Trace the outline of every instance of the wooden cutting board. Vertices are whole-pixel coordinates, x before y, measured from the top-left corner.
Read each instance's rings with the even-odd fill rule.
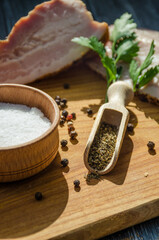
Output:
[[[95,118],[87,116],[86,109],[92,107],[95,116],[100,106],[104,101],[106,88],[106,83],[102,78],[84,66],[76,66],[50,79],[40,81],[30,85],[43,90],[53,97],[59,95],[68,99],[68,109],[69,113],[76,112],[77,118],[74,123],[78,136],[76,141],[70,141],[67,131],[67,126],[59,127],[60,139],[68,139],[68,148],[63,151],[60,147],[56,158],[49,167],[37,175],[28,179],[19,182],[0,184],[0,239],[35,239],[66,239],[70,240],[83,239],[95,239],[112,233],[149,219],[159,215],[159,193],[158,189],[159,183],[159,107],[145,102],[141,102],[137,97],[129,104],[128,108],[130,111],[130,121],[134,123],[135,127],[133,134],[126,134],[118,162],[115,168],[112,172],[98,180],[93,180],[87,183],[84,177],[87,172],[83,162],[83,151],[92,126]],[[154,141],[156,145],[155,152],[152,154],[148,153],[147,144],[149,140]],[[38,202],[33,198],[36,191],[40,191],[44,194],[44,199]],[[78,178],[81,183],[81,187],[80,191],[74,191],[73,181]],[[63,158],[69,158],[69,166],[65,168],[61,168],[60,161]],[[70,89],[63,89],[63,83],[70,83]]]

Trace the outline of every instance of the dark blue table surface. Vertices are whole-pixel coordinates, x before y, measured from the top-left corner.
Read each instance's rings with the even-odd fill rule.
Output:
[[[122,13],[127,12],[132,13],[133,17],[139,28],[144,28],[156,30],[159,30],[159,0],[82,0],[87,4],[87,9],[91,11],[95,20],[102,21],[106,21],[108,24],[112,24],[116,18],[118,18]],[[45,1],[41,0],[0,0],[0,39],[4,39],[8,34],[16,21],[21,17],[26,15],[34,6]],[[159,240],[159,217],[146,222],[132,227],[101,239],[99,240]]]

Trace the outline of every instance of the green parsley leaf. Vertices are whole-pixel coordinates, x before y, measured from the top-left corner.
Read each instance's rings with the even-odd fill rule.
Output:
[[[138,84],[137,83],[138,75],[138,65],[136,60],[132,60],[129,67],[129,74],[131,78],[133,81],[134,85]]]
[[[140,88],[149,83],[159,72],[159,65],[156,66],[149,69],[140,77],[139,82],[139,88]]]
[[[129,39],[125,39],[125,41],[124,39],[120,45],[119,43],[119,46],[116,51],[117,56],[116,61],[117,63],[117,61],[122,60],[129,63],[136,55],[137,57],[137,53],[139,50],[138,42],[135,42]]]
[[[137,26],[133,19],[131,19],[132,15],[128,13],[124,13],[121,17],[114,22],[114,28],[111,36],[111,40],[115,43],[121,38],[129,37],[133,37],[134,36],[133,31],[136,27]]]
[[[142,75],[143,70],[144,70],[148,67],[149,67],[152,62],[153,58],[153,55],[155,51],[154,48],[155,48],[154,41],[152,41],[150,48],[150,49],[147,56],[144,61],[139,68],[136,60],[132,60],[130,64],[129,70],[129,74],[131,78],[133,81],[133,87],[135,92],[137,89],[142,87],[151,81],[159,72],[159,67],[158,65],[149,69]],[[137,84],[137,88],[136,86]]]
[[[98,53],[101,58],[105,56],[106,52],[105,48],[103,43],[99,41],[98,40],[95,36],[93,36],[89,38],[83,37],[76,37],[71,40],[73,42],[77,43],[81,45],[89,48],[93,50]]]
[[[131,14],[125,13],[118,19],[114,22],[114,27],[111,35],[111,39],[113,43],[112,48],[113,57],[117,59],[116,61],[121,60],[125,60],[123,61],[130,62],[133,58],[133,57],[137,55],[137,53],[139,50],[138,44],[139,43],[135,42],[136,36],[134,29],[135,29],[137,25],[135,24]],[[124,52],[122,51],[125,50]]]
[[[86,47],[91,48],[90,41],[90,39],[85,37],[80,36],[82,37],[76,37],[71,40],[71,41],[79,44]]]
[[[147,68],[152,62],[153,59],[153,55],[155,51],[154,48],[155,48],[154,41],[154,39],[151,44],[149,52],[146,58],[143,63],[142,63],[140,67],[139,74],[141,74],[143,70]]]
[[[117,70],[116,67],[115,63],[113,59],[108,57],[108,56],[105,55],[101,60],[103,65],[106,70],[107,74],[107,78],[108,84],[107,83],[108,87],[111,83],[116,81]]]

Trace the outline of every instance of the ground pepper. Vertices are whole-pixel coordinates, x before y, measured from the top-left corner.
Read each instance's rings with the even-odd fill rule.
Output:
[[[92,145],[90,149],[88,159],[89,166],[96,170],[104,170],[110,161],[113,155],[115,149],[115,145],[116,143],[118,130],[117,127],[106,123],[102,123],[95,137]]]

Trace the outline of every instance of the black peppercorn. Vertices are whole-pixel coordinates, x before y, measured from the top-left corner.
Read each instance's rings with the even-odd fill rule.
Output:
[[[61,102],[61,100],[60,96],[56,96],[55,99],[56,100],[60,100]]]
[[[68,128],[68,132],[69,134],[76,129],[72,126],[69,126]]]
[[[65,110],[63,110],[62,113],[62,115],[66,118],[68,114],[69,113]]]
[[[134,129],[134,125],[132,123],[128,123],[127,128],[128,131],[132,132]]]
[[[58,106],[59,104],[60,106],[60,100],[59,99],[55,99],[55,100]]]
[[[62,101],[60,102],[63,102],[66,106],[67,100],[68,99],[64,98],[60,100]]]
[[[71,114],[73,117],[74,120],[76,117],[76,113],[72,112],[74,113],[71,113]]]
[[[65,121],[64,119],[60,119],[60,125],[64,125]]]
[[[155,143],[151,141],[150,140],[147,144],[149,150],[153,150],[155,146]]]
[[[62,115],[61,116],[60,118],[63,120],[66,121],[66,117]]]
[[[42,200],[43,196],[41,192],[36,192],[35,195],[35,199],[38,201]]]
[[[70,129],[69,134],[71,138],[71,139],[75,139],[77,136],[78,135],[76,131],[72,130],[72,132]]]
[[[93,113],[92,109],[88,108],[90,109],[87,109],[87,111],[88,115],[92,115]]]
[[[60,107],[63,108],[65,107],[65,104],[62,102],[60,102]]]
[[[63,89],[69,89],[70,87],[71,86],[67,83],[64,83],[63,87],[65,88]]]
[[[79,187],[80,185],[80,181],[78,180],[74,180],[74,182],[73,182],[75,187]]]
[[[67,166],[69,162],[68,159],[62,159],[61,162],[62,166],[65,167]]]
[[[68,142],[66,141],[68,140],[61,140],[61,146],[64,147],[66,146]]]

